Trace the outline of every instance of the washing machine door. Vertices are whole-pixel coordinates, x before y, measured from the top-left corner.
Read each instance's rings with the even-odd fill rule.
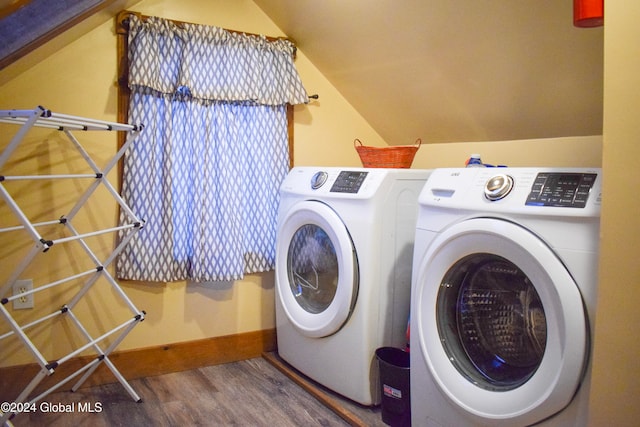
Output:
[[[418,299],[417,321],[420,350],[437,386],[460,411],[476,421],[496,425],[530,425],[553,415],[568,405],[580,384],[588,354],[588,322],[579,289],[564,265],[549,247],[530,231],[516,224],[500,219],[477,218],[457,223],[436,236],[419,266],[414,297]]]
[[[355,248],[345,225],[335,211],[322,202],[312,201],[304,201],[295,205],[288,212],[282,221],[279,231],[276,253],[276,282],[278,298],[290,322],[303,334],[309,337],[324,337],[336,333],[348,319],[355,305],[358,288],[358,268]]]

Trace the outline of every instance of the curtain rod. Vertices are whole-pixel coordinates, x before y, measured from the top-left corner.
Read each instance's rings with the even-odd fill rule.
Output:
[[[134,11],[124,10],[119,12],[116,18],[117,25],[116,32],[119,34],[125,34],[128,32],[129,16],[134,15],[143,21],[145,21],[152,16],[144,15]],[[293,45],[293,57],[296,58],[297,46],[291,40],[286,37],[276,37],[234,30],[223,28],[226,31],[236,34],[243,34],[251,36],[264,37],[269,41],[287,40]],[[164,18],[161,18],[173,23],[180,27],[185,24],[196,25],[209,25],[207,24],[198,24],[182,21]]]
[[[143,21],[146,21],[150,16],[142,14],[138,12],[126,10],[121,10],[116,17],[116,33],[120,35],[127,35],[129,30],[129,17],[133,14]],[[286,40],[292,43],[293,47],[293,58],[296,58],[297,49],[296,45],[291,40],[286,37],[280,37],[264,36],[268,41]],[[226,31],[237,34],[246,34],[246,35],[262,37],[263,35],[253,33],[249,33],[236,30],[233,30],[222,28]],[[195,24],[171,19],[161,18],[180,26],[184,24],[203,25],[208,25],[206,24]],[[319,94],[314,94],[309,96],[310,101],[319,99]],[[122,85],[125,80],[124,76],[120,76],[119,80]]]

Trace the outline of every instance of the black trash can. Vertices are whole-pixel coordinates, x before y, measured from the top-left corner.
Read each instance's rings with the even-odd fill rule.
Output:
[[[376,350],[376,355],[380,372],[381,404],[382,420],[388,425],[395,427],[411,425],[410,386],[410,354],[398,348],[390,347],[381,347]]]

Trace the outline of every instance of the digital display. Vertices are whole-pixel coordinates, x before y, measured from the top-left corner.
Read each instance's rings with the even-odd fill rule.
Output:
[[[539,173],[536,178],[532,186],[531,190],[525,205],[564,207],[581,208],[585,207],[591,191],[597,177],[596,173]]]
[[[342,171],[334,183],[330,191],[330,192],[345,193],[357,193],[362,185],[368,173],[369,172],[353,171]]]

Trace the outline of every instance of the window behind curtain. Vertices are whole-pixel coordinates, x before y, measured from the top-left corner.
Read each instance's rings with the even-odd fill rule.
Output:
[[[288,170],[287,104],[304,103],[308,98],[293,64],[294,47],[286,40],[268,41],[263,37],[232,33],[219,28],[192,24],[178,24],[158,18],[141,19],[131,14],[128,42],[129,57],[130,122],[142,123],[146,126],[125,157],[122,182],[122,195],[135,213],[146,221],[144,228],[121,254],[116,263],[116,275],[123,279],[164,282],[178,280],[210,281],[239,279],[245,274],[272,269],[275,258],[275,233],[279,186]]]

